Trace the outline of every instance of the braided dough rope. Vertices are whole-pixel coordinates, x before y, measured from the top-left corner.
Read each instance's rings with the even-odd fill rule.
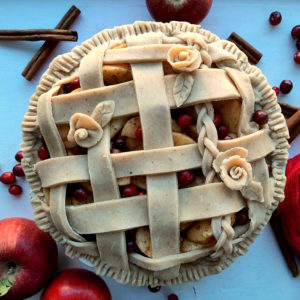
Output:
[[[42,227],[47,219],[45,226],[57,240],[66,243],[70,242],[61,240],[61,235],[49,220],[48,213],[42,203],[44,196],[40,189],[40,184],[37,176],[32,167],[31,162],[35,158],[33,152],[37,135],[36,112],[37,97],[52,87],[53,84],[77,68],[80,59],[94,47],[99,44],[108,43],[112,40],[118,40],[121,42],[125,36],[141,34],[148,32],[161,32],[168,37],[172,38],[175,33],[182,32],[188,32],[199,33],[208,44],[218,40],[215,36],[201,29],[197,26],[184,23],[175,22],[167,24],[140,22],[133,25],[124,26],[114,30],[107,30],[97,35],[80,47],[75,48],[71,54],[67,54],[56,59],[51,68],[43,77],[37,92],[32,99],[27,116],[25,118],[23,125],[24,168],[32,190],[35,194],[32,202],[36,212],[37,223]],[[221,47],[225,53],[231,53],[234,58],[230,64],[234,67],[250,75],[252,83],[255,88],[255,93],[257,101],[267,110],[270,120],[278,120],[276,127],[270,126],[272,132],[273,138],[277,140],[276,149],[272,154],[272,158],[274,181],[274,200],[272,201],[271,208],[262,213],[262,217],[259,227],[255,228],[255,234],[259,233],[268,220],[272,211],[277,206],[277,201],[283,197],[284,175],[280,169],[285,163],[287,156],[287,145],[286,138],[288,134],[284,120],[280,114],[280,110],[277,104],[275,95],[267,84],[265,79],[257,68],[249,66],[241,53],[236,47],[227,44]],[[99,260],[80,252],[73,246],[67,246],[67,252],[73,256],[79,256],[87,258],[96,267],[98,272],[103,275],[109,275],[124,283],[129,282],[140,285],[147,284],[158,284],[177,283],[192,280],[197,280],[206,274],[218,272],[232,262],[233,258],[229,257],[214,265],[208,267],[195,264],[181,267],[181,277],[169,281],[157,280],[149,273],[133,266],[130,272],[123,272],[108,267]],[[240,255],[246,252],[250,243],[253,242],[253,237],[249,236],[240,241],[236,248],[236,254]],[[226,61],[225,65],[230,66]]]
[[[198,147],[200,152],[202,156],[202,171],[205,177],[205,184],[213,182],[215,175],[215,171],[212,167],[213,159],[218,155],[219,151],[217,148],[218,137],[216,128],[213,122],[214,109],[211,103],[205,104],[196,106],[196,110],[198,114],[197,125],[197,131],[199,132],[198,143]],[[231,254],[232,250],[232,240],[234,236],[234,231],[231,225],[231,220],[232,216],[228,215],[222,217],[212,218],[211,223],[213,234],[217,242],[214,247],[216,253],[212,254],[213,259],[217,257],[217,252],[223,247],[226,254]]]

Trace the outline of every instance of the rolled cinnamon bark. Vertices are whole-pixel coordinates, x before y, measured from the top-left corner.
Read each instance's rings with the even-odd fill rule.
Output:
[[[242,51],[247,55],[249,62],[253,64],[257,64],[260,60],[262,56],[262,53],[255,48],[249,43],[240,36],[235,32],[232,32],[230,36],[229,35],[228,40],[232,42]]]
[[[278,100],[278,102],[281,108],[283,115],[288,118],[290,117],[300,109],[300,107],[294,106]]]
[[[38,51],[27,65],[23,71],[22,74],[26,79],[30,81],[50,55],[56,46],[58,42],[56,40],[55,42],[51,41],[46,41]],[[79,15],[81,12],[77,7],[73,6],[72,6],[59,22],[55,28],[56,29],[69,29],[70,27]]]
[[[292,115],[287,121],[287,125],[290,132],[293,131],[296,127],[300,127],[300,109]]]
[[[0,30],[0,40],[33,41],[45,40],[50,41],[58,41],[62,40],[67,41],[77,41],[78,35],[77,37],[77,32],[68,30],[56,29],[27,29],[25,30]]]

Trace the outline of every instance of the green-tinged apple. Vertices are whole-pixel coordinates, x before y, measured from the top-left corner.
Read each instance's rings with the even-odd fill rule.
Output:
[[[196,24],[200,23],[207,15],[212,5],[212,0],[146,0],[147,7],[151,15],[156,21],[165,22],[169,22],[174,20],[179,21],[184,21]]]
[[[49,234],[42,231],[38,228],[34,221],[23,218],[7,218],[0,221],[0,300],[19,300],[27,298],[33,295],[43,288],[51,278],[57,267],[58,259],[58,255],[57,246],[55,242]]]
[[[41,297],[41,300],[83,300],[112,300],[111,295],[109,290],[107,286],[103,280],[98,276],[92,272],[84,269],[66,269],[57,275],[49,285],[44,291]]]

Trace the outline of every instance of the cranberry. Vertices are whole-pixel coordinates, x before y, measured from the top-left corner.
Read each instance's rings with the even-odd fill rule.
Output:
[[[298,64],[300,64],[300,51],[299,52],[295,52],[297,53],[294,55],[294,61]]]
[[[112,149],[111,152],[113,154],[117,154],[123,152],[121,150],[117,149]]]
[[[279,95],[280,91],[281,90],[277,87],[275,86],[271,88],[275,91],[276,95]]]
[[[185,186],[190,184],[194,182],[195,178],[194,172],[190,170],[186,170],[184,171],[178,172],[178,181],[180,186]]]
[[[227,135],[222,139],[225,140],[231,140],[233,138],[231,136]]]
[[[268,123],[268,115],[265,111],[261,110],[256,110],[253,116],[254,123],[255,122],[259,125],[263,125]]]
[[[38,150],[38,155],[41,160],[44,160],[50,158],[50,155],[48,150],[46,146],[40,146]]]
[[[127,230],[125,233],[126,237],[126,241],[135,241],[136,234],[136,230],[134,229],[129,229],[131,230]]]
[[[223,117],[221,113],[215,110],[214,113],[214,118],[213,120],[214,124],[216,127],[217,128],[220,126],[223,120]]]
[[[155,286],[153,287],[149,285],[148,288],[150,292],[155,293],[159,292],[161,288],[161,286]]]
[[[120,150],[121,151],[126,151],[127,149],[126,143],[126,139],[122,137],[119,138],[115,139],[117,140],[114,140],[113,144],[113,148],[116,149]]]
[[[23,169],[21,164],[18,164],[13,167],[13,172],[16,176],[23,177],[25,176]]]
[[[9,193],[13,195],[20,195],[22,192],[22,187],[18,185],[11,185],[9,188]]]
[[[272,166],[270,163],[268,166],[269,175],[272,175]]]
[[[75,189],[73,194],[76,200],[81,201],[79,202],[83,202],[87,200],[89,196],[89,195],[88,191],[81,187]]]
[[[184,114],[178,117],[180,118],[177,119],[177,123],[180,128],[184,129],[188,128],[191,124],[193,120],[191,115],[187,114]]]
[[[22,151],[18,151],[15,155],[15,157],[16,161],[21,162],[22,158],[23,158],[23,154]]]
[[[281,22],[282,18],[281,13],[277,11],[275,11],[271,13],[269,17],[269,20],[270,24],[274,26],[279,24]]]
[[[235,225],[243,225],[247,224],[249,220],[248,213],[248,208],[245,208],[240,211],[236,213]]]
[[[7,184],[13,184],[15,181],[15,176],[13,172],[6,172],[2,174],[0,178],[2,183]]]
[[[66,192],[67,196],[72,197],[74,196],[74,191],[79,187],[78,184],[67,184],[67,188]]]
[[[78,88],[80,88],[80,80],[79,78],[75,78],[72,82],[68,83],[67,83],[63,86],[63,90],[65,94],[69,93]]]
[[[136,186],[132,185],[127,185],[122,188],[122,196],[125,197],[131,197],[136,196],[138,192],[137,193],[137,189]]]
[[[297,26],[294,26],[291,32],[292,37],[295,39],[299,39],[300,37],[300,25],[295,25]]]
[[[291,91],[293,87],[293,83],[289,80],[283,80],[280,85],[280,89],[283,94],[287,94]]]
[[[175,294],[171,294],[168,296],[168,300],[179,300],[178,296]]]
[[[300,52],[300,38],[299,38],[296,43],[296,47]]]
[[[129,253],[138,252],[138,248],[135,242],[133,241],[127,241],[127,252]]]
[[[76,147],[72,148],[72,154],[75,155],[82,155],[87,154],[87,149],[79,146],[74,146]]]
[[[220,139],[222,139],[226,136],[228,135],[229,131],[229,130],[225,125],[221,125],[218,129],[218,135]]]
[[[135,132],[135,135],[137,139],[142,140],[142,128],[140,127],[138,127]]]

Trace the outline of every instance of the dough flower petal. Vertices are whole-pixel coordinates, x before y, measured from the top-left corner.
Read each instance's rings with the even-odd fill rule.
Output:
[[[193,47],[191,46],[174,46],[168,51],[167,60],[174,70],[180,72],[191,72],[199,68],[201,64],[202,60],[200,53],[200,52]]]
[[[84,114],[80,113],[76,113],[71,117],[70,122],[70,129],[67,138],[70,142],[76,142],[80,146],[85,148],[89,148],[95,146],[101,139],[103,135],[103,131],[102,127],[105,127],[110,121],[113,115],[115,105],[112,100],[108,100],[100,103],[96,106],[91,116]]]
[[[251,180],[252,182],[252,170],[251,165],[247,162],[245,158],[241,158],[240,156],[236,155],[232,156],[232,157],[224,159],[220,167],[220,176],[222,180],[226,186],[233,190],[241,190],[245,185],[246,187]]]
[[[84,114],[76,113],[71,117],[70,122],[70,129],[68,135],[68,140],[71,142],[75,141],[78,145],[85,148],[89,148],[97,144],[101,139],[103,134],[103,130],[99,124],[92,118]]]

